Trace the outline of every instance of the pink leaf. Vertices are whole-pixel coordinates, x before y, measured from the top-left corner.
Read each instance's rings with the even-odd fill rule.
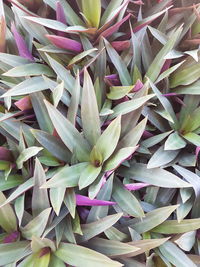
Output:
[[[196,160],[198,160],[198,158],[200,151],[200,146],[197,146],[196,149],[195,153],[196,157]]]
[[[12,233],[7,236],[3,239],[3,243],[12,243],[16,241],[17,241],[17,240],[19,236],[19,232],[16,231]]]
[[[113,205],[117,204],[115,202],[107,201],[100,200],[94,199],[92,200],[88,197],[80,195],[77,194],[76,197],[76,205],[79,206],[104,206]]]
[[[28,48],[24,39],[23,38],[18,32],[16,28],[14,23],[12,23],[11,28],[12,34],[13,32],[14,37],[18,50],[20,56],[28,59],[32,61],[34,61],[34,59],[32,55],[28,49]]]
[[[26,96],[19,100],[14,103],[21,111],[27,110],[32,108],[32,104],[29,96]]]
[[[130,184],[125,184],[124,186],[127,190],[132,191],[140,190],[142,188],[150,186],[150,184],[144,183],[134,183]]]
[[[51,43],[60,48],[69,50],[75,52],[79,53],[82,52],[83,48],[81,43],[79,42],[65,37],[53,35],[46,35],[46,36],[49,40]]]
[[[142,88],[144,84],[138,79],[133,89],[133,92],[138,92],[141,88],[142,90]]]

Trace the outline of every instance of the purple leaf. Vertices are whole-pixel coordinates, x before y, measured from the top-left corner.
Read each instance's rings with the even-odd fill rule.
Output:
[[[11,243],[15,242],[18,238],[19,237],[19,233],[20,232],[16,231],[12,233],[7,236],[3,239],[3,243]]]
[[[169,69],[172,62],[172,60],[171,59],[167,59],[164,64],[161,70],[160,74]]]
[[[162,95],[166,97],[172,96],[176,96],[178,94],[176,93],[167,93],[165,94]]]
[[[59,1],[56,3],[56,17],[57,21],[58,21],[64,24],[68,24],[67,23],[63,7],[62,6]],[[58,35],[61,36],[65,36],[65,33],[60,31],[57,31]]]
[[[52,44],[60,48],[69,50],[75,52],[79,53],[83,51],[83,48],[81,43],[79,42],[65,37],[53,35],[46,35],[46,36]]]
[[[117,204],[115,202],[107,201],[100,200],[94,199],[92,200],[88,197],[80,195],[77,194],[76,197],[76,205],[79,206],[104,206],[113,205]]]
[[[129,16],[133,16],[130,14],[127,15],[127,16],[120,21],[115,24],[104,31],[102,32],[95,43],[99,42],[99,39],[102,37],[106,38],[110,36],[114,33],[117,32],[121,25],[125,22],[131,17]]]
[[[108,75],[104,77],[104,81],[110,86],[115,86],[120,85],[120,83],[119,76],[116,74],[110,74],[112,75]]]
[[[127,190],[132,191],[140,190],[142,188],[150,186],[150,184],[144,183],[134,183],[130,184],[125,184],[124,186]]]
[[[155,135],[153,135],[153,134],[145,130],[142,136],[145,138],[149,138]]]
[[[197,146],[195,151],[196,159],[197,161],[198,159],[198,158],[200,151],[200,146]]]
[[[126,41],[117,41],[111,42],[112,47],[117,51],[120,52],[129,48],[130,46],[130,41],[128,40],[124,40]]]
[[[32,61],[34,61],[34,59],[32,55],[28,49],[28,48],[24,39],[23,38],[18,32],[16,28],[14,23],[12,23],[11,28],[12,34],[13,32],[14,37],[18,50],[20,56],[28,59]]]
[[[13,156],[11,152],[11,151],[4,147],[0,147],[0,160],[12,162],[13,160]]]
[[[138,79],[133,89],[133,92],[138,92],[141,88],[142,90],[142,88],[144,84]]]

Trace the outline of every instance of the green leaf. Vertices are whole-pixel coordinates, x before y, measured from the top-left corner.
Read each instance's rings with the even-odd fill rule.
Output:
[[[25,194],[22,194],[24,195],[18,197],[15,201],[14,208],[15,206],[15,212],[18,219],[18,225],[21,226],[22,220],[24,213],[25,201],[24,203],[25,198]]]
[[[169,132],[162,133],[151,137],[143,141],[142,141],[141,145],[145,146],[147,148],[151,147],[159,143],[163,140],[171,133],[173,132],[171,131],[167,131]]]
[[[150,159],[148,163],[147,168],[150,169],[164,166],[169,163],[173,161],[175,159],[179,152],[179,150],[173,151],[175,150],[164,150],[164,146],[161,146],[153,155]]]
[[[200,146],[200,136],[195,133],[189,132],[191,133],[184,134],[183,137],[188,141],[196,146]]]
[[[177,209],[179,205],[175,205],[171,206],[168,206],[156,209],[145,214],[145,217],[141,220],[135,223],[130,225],[133,229],[139,233],[142,233],[150,231],[152,229],[163,222]]]
[[[99,138],[96,143],[95,147],[99,152],[102,156],[104,161],[110,157],[114,151],[116,147],[119,140],[121,129],[121,116],[119,116],[109,124],[109,125]]]
[[[101,0],[87,0],[87,2],[83,0],[82,1],[82,7],[83,13],[87,20],[87,23],[88,21],[90,27],[93,27],[98,28],[99,26],[101,14]]]
[[[35,116],[36,114],[37,121],[39,125],[41,130],[51,133],[53,132],[53,125],[49,117],[46,106],[44,104],[45,97],[43,93],[42,92],[38,92],[30,95],[31,101],[34,110]]]
[[[187,266],[196,267],[196,263],[195,265],[192,260],[180,249],[174,244],[172,242],[168,241],[167,242],[159,247],[159,249],[165,258],[167,258],[170,262],[176,266],[189,267]]]
[[[198,218],[196,219],[185,219],[180,222],[179,222],[176,220],[168,220],[164,222],[158,226],[153,229],[152,232],[155,232],[165,234],[178,234],[192,231],[196,230],[200,228],[200,219]]]
[[[56,267],[54,266],[59,267],[66,267],[65,263],[61,260],[52,254],[51,257],[49,265],[49,267]]]
[[[44,184],[43,184],[42,188],[47,188],[68,187],[74,187],[78,186],[79,179],[83,171],[84,171],[88,164],[87,162],[83,162],[69,167],[67,165],[64,167],[59,171],[48,181]]]
[[[200,108],[195,109],[190,115],[189,113],[188,120],[186,117],[186,120],[183,127],[182,126],[182,131],[186,133],[188,132],[192,132],[196,130],[196,129],[200,127],[200,121],[199,123],[200,117]]]
[[[185,147],[186,145],[186,143],[183,138],[181,138],[179,134],[177,132],[173,132],[175,133],[170,134],[166,141],[164,146],[164,150],[177,150]]]
[[[113,100],[121,99],[122,98],[128,94],[134,87],[134,85],[130,85],[132,86],[114,86],[110,87],[109,92],[108,94],[107,92],[107,98]]]
[[[85,266],[89,267],[93,267],[94,265],[97,267],[103,267],[101,266],[108,267],[118,267],[123,266],[122,264],[116,261],[114,261],[110,259],[104,255],[87,248],[78,245],[62,243],[61,244],[58,249],[55,253],[56,256],[65,262],[71,265],[73,265],[79,267]]]
[[[97,177],[100,173],[102,168],[101,166],[99,167],[93,166],[92,164],[88,164],[88,165],[83,171],[81,174],[79,181],[79,188],[80,190],[86,187],[94,182]]]
[[[196,234],[196,231],[192,231],[181,235],[178,239],[175,240],[175,242],[182,250],[187,251],[189,252],[192,248],[194,246]]]
[[[109,21],[110,21],[113,16],[114,16],[115,12],[119,10],[119,7],[121,7],[120,5],[122,4],[123,0],[111,0],[108,5],[102,16],[101,21],[101,25],[103,25]]]
[[[22,182],[23,184],[23,180],[22,176],[18,175],[9,175],[7,179],[5,181],[5,179],[4,175],[0,173],[0,191],[5,191],[13,188],[21,184]]]
[[[57,187],[55,188],[51,188],[50,191],[50,198],[51,204],[57,216],[59,216],[60,211],[64,198],[66,189],[64,188],[66,187]]]
[[[0,225],[6,232],[11,233],[17,230],[17,220],[14,212],[12,208],[9,204],[6,205],[0,208]],[[2,192],[0,190],[0,203],[1,205],[6,202],[6,198]],[[1,249],[0,252],[1,254]]]
[[[39,215],[30,221],[29,222],[26,226],[22,227],[21,228],[21,232],[24,238],[31,240],[32,236],[40,237],[44,231],[48,222],[50,213],[51,213],[51,208],[50,208],[43,210]]]
[[[92,249],[110,257],[117,256],[121,255],[135,252],[140,250],[140,249],[127,243],[123,243],[119,241],[103,239],[104,238],[94,238],[88,242],[87,246]]]
[[[119,165],[136,151],[138,147],[137,146],[135,147],[127,147],[119,149],[116,153],[115,153],[105,162],[104,167],[103,166],[104,171],[108,171],[116,169]]]
[[[67,69],[57,61],[51,57],[47,54],[45,54],[47,57],[50,64],[50,65],[62,82],[63,81],[64,81],[65,87],[69,92],[71,95],[74,89],[75,79]],[[47,87],[47,84],[46,85]]]
[[[16,262],[22,258],[24,256],[29,254],[31,252],[28,250],[29,242],[27,241],[19,241],[17,242],[5,244],[0,244],[0,265],[2,266],[6,266],[6,264],[10,264]]]
[[[181,85],[187,85],[191,84],[196,81],[200,78],[200,64],[193,61],[193,64],[187,64],[187,60],[181,67],[179,71],[179,69],[170,76],[170,87],[173,88],[174,88]]]
[[[77,237],[77,242],[84,242],[98,235],[108,229],[112,226],[121,218],[123,214],[121,213],[115,213],[117,214],[107,216],[94,222],[87,224],[85,224],[81,225],[81,227],[83,235]]]
[[[49,201],[47,189],[42,189],[40,188],[42,184],[46,182],[46,177],[45,172],[41,164],[37,158],[36,158],[35,162],[34,177],[33,175],[34,183],[32,197],[32,212],[34,217],[38,215],[39,215],[39,213],[48,208],[49,208]]]
[[[17,165],[19,169],[22,169],[23,165],[24,161],[25,162],[34,156],[35,156],[44,148],[33,146],[28,148],[27,148],[22,151],[16,161]]]
[[[138,163],[133,163],[130,168],[128,168],[124,167],[120,169],[119,173],[124,176],[131,179],[142,182],[151,184],[159,187],[170,188],[184,188],[191,187],[191,185],[182,180],[177,176],[172,173],[160,168],[147,169],[147,165],[146,164]]]
[[[128,86],[132,84],[131,78],[126,65],[122,59],[116,51],[106,39],[104,39],[105,44],[107,52],[112,62],[117,70],[119,74],[120,79],[123,86]]]
[[[69,122],[67,118],[66,118],[52,105],[49,102],[45,101],[45,104],[47,108],[49,115],[56,130],[60,137],[64,143],[72,153],[76,152],[77,156],[80,161],[88,161],[89,159],[89,150],[90,150],[89,146],[87,142],[81,135],[75,127]]]
[[[32,76],[46,75],[47,76],[54,77],[55,75],[53,71],[47,66],[42,64],[35,63],[31,63],[29,64],[21,65],[13,68],[11,69],[7,72],[3,73],[4,76],[15,77]]]
[[[75,192],[73,188],[68,188],[67,187],[66,192],[64,200],[65,204],[67,207],[73,219],[75,218],[76,208],[76,197]]]
[[[200,95],[200,82],[198,79],[197,81],[187,86],[181,86],[176,88],[173,92],[177,93],[178,94],[196,95]]]
[[[138,98],[127,101],[119,104],[113,108],[113,112],[109,117],[109,119],[112,119],[118,116],[119,115],[123,115],[133,111],[141,107],[148,101],[155,96],[154,94],[150,94],[150,95],[143,96]]]
[[[64,89],[64,82],[62,81],[61,83],[57,85],[55,89],[53,91],[52,95],[54,106],[57,107],[63,95]]]
[[[31,131],[34,136],[39,143],[53,155],[57,158],[65,162],[70,162],[71,158],[71,152],[67,149],[62,141],[58,138],[46,132],[40,130],[32,129],[31,130]]]
[[[78,71],[74,88],[72,93],[71,100],[69,106],[67,115],[67,119],[74,125],[76,124],[76,119],[78,111],[80,98],[80,78],[79,73]]]
[[[130,215],[136,217],[144,217],[144,212],[139,202],[135,196],[129,191],[125,189],[119,180],[115,177],[112,196],[113,198],[117,203],[121,209]]]
[[[15,86],[11,88],[13,89],[8,90],[5,94],[1,95],[1,99],[2,97],[15,96],[24,95],[40,91],[48,89],[48,86],[42,77],[38,76],[40,77],[35,77],[29,78],[18,84]]]
[[[87,70],[85,68],[84,73],[84,81],[82,94],[81,109],[81,113],[83,132],[84,134],[89,143],[93,146],[95,145],[97,141],[101,134],[100,123],[99,113],[98,108],[96,97],[93,84],[91,79]]]
[[[146,77],[147,77],[153,82],[156,80],[165,62],[165,57],[173,48],[176,43],[176,42],[180,35],[182,30],[182,27],[181,27],[176,30],[177,31],[172,32],[170,37],[168,41],[167,42],[156,56],[153,61],[149,67],[148,72],[147,70]]]
[[[79,62],[80,61],[85,57],[93,53],[93,52],[98,50],[97,48],[93,48],[82,52],[75,56],[71,59],[68,65],[68,68],[72,67],[73,64],[74,66],[74,64]]]
[[[150,239],[135,241],[127,243],[136,247],[140,248],[140,250],[136,251],[135,252],[124,255],[126,257],[133,257],[145,253],[143,252],[147,252],[152,249],[158,247],[167,241],[170,238],[162,238],[158,239]]]

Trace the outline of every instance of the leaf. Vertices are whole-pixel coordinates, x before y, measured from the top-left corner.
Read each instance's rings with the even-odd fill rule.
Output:
[[[21,230],[23,237],[29,240],[31,240],[32,236],[40,237],[44,231],[48,222],[49,216],[51,212],[51,208],[46,208],[48,209],[43,210],[39,215],[30,221],[29,222],[28,224],[23,227],[21,227]]]
[[[27,148],[22,151],[16,161],[17,165],[19,169],[22,169],[23,165],[23,163],[30,159],[31,158],[39,153],[43,148],[34,146]]]
[[[79,183],[79,188],[80,190],[86,187],[94,182],[97,177],[100,173],[102,168],[101,166],[99,167],[93,166],[92,164],[88,164],[88,165],[83,171],[80,176]]]
[[[135,231],[141,234],[149,231],[166,220],[178,207],[180,205],[175,205],[171,206],[168,206],[156,209],[145,214],[145,217],[141,220],[137,222],[130,225]]]
[[[46,182],[46,177],[45,172],[41,164],[37,158],[36,158],[35,162],[34,177],[33,175],[34,183],[32,197],[32,212],[34,217],[38,215],[39,215],[39,213],[48,208],[49,208],[49,201],[47,189],[42,189],[40,188],[42,184]]]
[[[195,62],[191,65],[187,66],[187,61],[183,64],[181,68],[174,72],[170,77],[170,87],[173,88],[174,88],[181,85],[187,85],[191,84],[196,81],[200,78],[200,72],[199,68],[200,64]],[[185,69],[184,67],[185,65]]]
[[[5,266],[14,262],[16,262],[22,258],[24,256],[29,254],[30,252],[27,250],[29,243],[28,241],[17,241],[17,242],[5,244],[0,244],[0,262],[1,266]]]
[[[62,98],[64,91],[64,82],[62,81],[61,83],[57,85],[55,89],[54,88],[52,95],[55,108],[56,107],[57,107],[59,103]]]
[[[81,225],[81,227],[83,235],[77,237],[77,242],[79,243],[84,242],[98,235],[108,229],[112,226],[122,217],[122,213],[115,213],[117,214],[107,216],[94,222],[87,224],[85,224]]]
[[[156,56],[153,61],[149,67],[148,72],[147,70],[146,77],[147,77],[153,82],[156,80],[164,64],[165,60],[165,58],[164,58],[173,48],[175,44],[181,33],[182,29],[181,27],[174,31],[171,35],[168,41],[167,42]]]
[[[128,244],[132,245],[136,247],[140,248],[140,250],[124,255],[124,257],[133,257],[145,253],[143,252],[147,252],[152,249],[158,247],[167,241],[170,238],[162,238],[158,239],[147,239],[130,242]]]
[[[75,219],[76,209],[76,197],[75,192],[73,188],[67,188],[66,190],[65,199],[64,197],[64,202],[70,213],[73,219]]]
[[[114,86],[110,87],[109,92],[108,94],[107,92],[107,98],[113,100],[121,99],[122,98],[128,94],[132,89],[133,91],[134,85],[130,85],[132,86]]]
[[[140,250],[140,249],[127,243],[123,243],[118,241],[113,240],[109,240],[97,237],[90,240],[87,245],[90,248],[101,253],[110,257],[117,256],[121,255],[135,252]]]
[[[8,204],[3,207],[0,207],[0,225],[6,232],[11,233],[17,230],[17,220],[14,212],[12,208],[9,204]],[[2,192],[0,190],[0,204],[2,205],[6,200],[6,198]],[[1,249],[0,252],[1,254]]]
[[[18,175],[9,175],[6,181],[4,175],[1,175],[0,173],[0,191],[2,191],[2,192],[13,188],[21,184],[22,182],[23,184],[23,180],[22,176]]]
[[[74,88],[75,80],[74,78],[68,70],[62,65],[57,61],[51,57],[47,54],[45,54],[50,64],[50,65],[62,82],[63,81],[64,81],[65,87],[69,92],[70,93],[72,94]],[[46,85],[47,87],[47,82]]]
[[[67,165],[64,167],[59,171],[48,181],[44,184],[43,183],[42,188],[46,188],[69,187],[74,187],[78,186],[78,182],[81,174],[84,170],[88,164],[89,163],[83,162],[69,167]]]
[[[188,256],[174,244],[172,242],[168,241],[167,242],[159,247],[159,249],[163,255],[164,256],[173,264],[176,266],[181,266],[186,267],[190,266],[192,267],[196,267],[192,260],[190,260]]]
[[[87,142],[81,135],[75,127],[53,106],[49,103],[50,102],[45,101],[45,104],[47,108],[49,115],[56,130],[58,134],[64,143],[73,154],[76,151],[78,159],[81,161],[87,161],[89,156],[89,146]]]
[[[50,191],[50,198],[51,204],[57,216],[59,216],[60,211],[64,198],[66,189],[64,188],[66,187],[57,187],[55,188],[51,188]]]
[[[119,104],[113,108],[113,112],[109,117],[109,119],[112,119],[120,115],[123,115],[133,111],[141,107],[148,101],[155,96],[154,94],[150,94],[150,95],[143,96],[138,98],[127,101],[120,104]]]
[[[76,124],[76,119],[79,107],[80,95],[80,76],[78,71],[74,88],[72,93],[71,100],[69,106],[67,115],[67,119],[74,125]]]
[[[196,219],[185,219],[180,222],[179,222],[176,220],[168,220],[164,222],[158,226],[153,229],[152,228],[152,232],[160,233],[165,234],[179,234],[196,230],[200,228],[200,219],[198,218]]]
[[[5,62],[6,60],[6,64],[11,65],[9,66],[15,67],[21,65],[22,65],[30,63],[30,60],[24,58],[20,56],[10,54],[6,53],[0,53],[0,60],[1,62]]]
[[[187,251],[189,252],[192,248],[194,245],[195,241],[196,231],[192,231],[181,235],[178,239],[175,240],[175,242],[182,250]]]
[[[151,184],[159,187],[170,188],[184,188],[191,187],[191,185],[182,180],[177,176],[163,169],[159,168],[147,169],[147,165],[145,164],[139,163],[135,163],[130,165],[132,166],[130,168],[122,167],[119,173],[124,176],[135,180],[138,181]]]
[[[126,147],[131,146],[136,146],[139,142],[142,135],[143,134],[147,123],[148,117],[146,117],[133,128],[128,132],[125,135],[120,141],[117,147],[118,148]]]
[[[131,78],[129,73],[127,67],[122,59],[116,51],[106,39],[104,39],[105,44],[107,52],[112,62],[117,70],[119,74],[120,80],[123,86],[128,86],[132,84]]]
[[[46,132],[34,129],[31,129],[31,131],[34,136],[39,143],[53,155],[57,158],[65,162],[69,162],[71,158],[71,152],[67,149],[62,141],[58,138]]]
[[[61,244],[58,249],[55,253],[56,256],[65,262],[71,265],[73,265],[79,267],[85,266],[89,267],[93,267],[95,265],[96,267],[100,267],[104,266],[105,267],[118,267],[123,266],[123,265],[116,261],[114,261],[110,259],[104,255],[87,248],[78,245],[61,243]],[[79,255],[78,257],[76,256]]]
[[[171,133],[173,132],[171,131],[167,131],[169,132],[162,133],[151,137],[143,141],[142,141],[141,145],[145,146],[147,148],[151,147],[159,143],[163,140]]]
[[[93,84],[91,79],[87,70],[85,68],[84,73],[84,81],[82,94],[81,109],[81,113],[83,132],[84,134],[89,143],[93,146],[95,145],[97,141],[101,134],[100,124],[100,120],[99,115],[97,102]]]
[[[139,201],[137,199],[133,194],[124,188],[119,180],[115,177],[115,181],[114,181],[112,197],[117,203],[121,209],[130,215],[136,217],[144,217],[144,213]]]
[[[52,77],[54,77],[54,73],[48,66],[41,64],[35,63],[31,63],[29,64],[21,65],[13,68],[8,71],[2,74],[5,76],[12,77],[35,76],[44,75],[46,75]]]
[[[103,166],[104,171],[108,171],[113,170],[120,166],[120,164],[128,158],[136,151],[138,147],[137,146],[135,147],[127,147],[120,149],[115,153],[105,162],[104,167]]]
[[[164,148],[162,145],[153,155],[150,159],[147,165],[147,168],[150,169],[164,166],[169,163],[173,161],[175,159],[179,152],[179,150],[176,151],[172,150],[164,150]]]
[[[186,143],[183,138],[181,138],[177,132],[173,132],[175,133],[170,134],[166,141],[164,146],[164,150],[175,150],[183,148],[186,146]]]
[[[62,48],[60,49],[65,49],[73,52],[78,53],[82,52],[83,48],[81,43],[72,39],[67,38],[65,37],[54,35],[46,35],[46,36],[51,43],[57,47]]]
[[[191,133],[184,134],[183,137],[188,141],[196,146],[200,146],[200,136],[195,133],[189,132]]]
[[[81,1],[82,5],[83,13],[90,27],[93,27],[98,28],[99,26],[101,14],[101,1],[99,0],[88,0],[87,3],[83,0]]]
[[[18,84],[11,89],[6,92],[5,94],[1,95],[1,99],[2,97],[15,96],[24,95],[40,91],[48,89],[48,86],[42,77],[38,76],[40,77],[35,77],[29,78]]]
[[[46,106],[44,104],[45,97],[42,92],[38,92],[30,95],[31,101],[34,110],[35,116],[36,114],[37,121],[39,125],[41,130],[51,133],[53,132],[53,125],[49,117]]]
[[[18,186],[16,190],[13,192],[11,194],[4,202],[2,202],[0,207],[2,207],[6,205],[15,199],[28,190],[34,186],[34,182],[35,182],[33,178],[30,178],[22,184]]]
[[[113,120],[102,134],[97,141],[96,146],[95,144],[95,149],[97,149],[102,156],[104,161],[110,157],[114,151],[116,147],[119,140],[121,129],[121,116],[119,116],[114,120]]]
[[[68,65],[68,69],[69,68],[73,67],[71,66],[77,63],[87,56],[98,50],[97,48],[93,48],[89,49],[80,53],[72,58],[70,61]],[[78,78],[78,75],[77,76]]]

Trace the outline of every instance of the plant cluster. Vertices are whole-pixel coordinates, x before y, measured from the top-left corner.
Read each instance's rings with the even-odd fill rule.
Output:
[[[200,172],[199,167],[200,135],[200,5],[198,0],[76,0],[0,0],[0,266],[11,267],[62,267],[66,266],[83,267],[145,267],[194,267],[200,264],[200,238],[198,230],[200,226]]]

